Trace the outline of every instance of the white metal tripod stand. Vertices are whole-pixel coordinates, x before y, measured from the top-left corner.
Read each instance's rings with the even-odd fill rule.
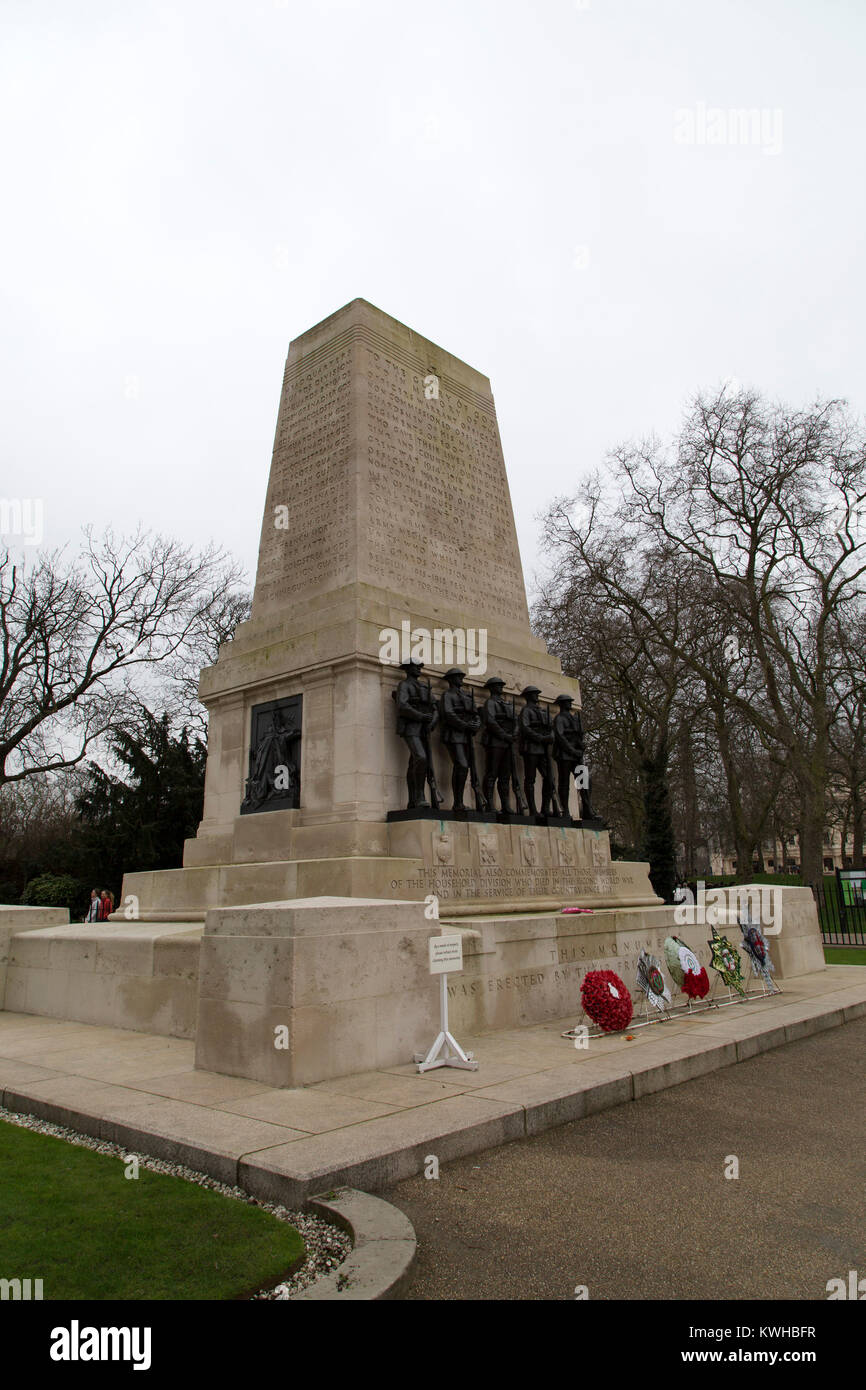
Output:
[[[416,1053],[414,1059],[419,1073],[443,1066],[448,1066],[477,1071],[479,1064],[470,1053],[465,1052],[449,1030],[447,987],[448,974],[462,969],[462,937],[441,938],[431,938],[429,945],[431,973],[438,973],[440,978],[440,1030],[428,1054]]]

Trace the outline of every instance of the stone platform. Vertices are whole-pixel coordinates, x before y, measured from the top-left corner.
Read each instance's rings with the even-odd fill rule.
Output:
[[[605,908],[579,912],[495,912],[436,921],[422,903],[325,896],[211,909],[204,928],[187,923],[45,924],[44,914],[23,909],[0,913],[0,1007],[14,1011],[195,1041],[199,1068],[288,1088],[397,1064],[429,1046],[438,1029],[437,988],[428,971],[428,940],[444,931],[462,937],[463,970],[448,980],[450,1021],[457,1035],[532,1026],[579,1010],[581,980],[589,969],[612,969],[620,975],[640,1008],[635,965],[642,949],[662,958],[665,936],[675,932],[709,967],[708,921],[683,922],[684,913],[671,907]],[[776,924],[767,932],[777,977],[786,983],[824,967],[814,900],[808,888],[774,888]],[[737,909],[724,891],[709,910],[738,942]]]
[[[541,1131],[703,1075],[823,1029],[836,1027],[866,1013],[866,968],[833,966],[786,983],[784,994],[674,1020],[625,1035],[592,1039],[584,1052],[559,1035],[578,1020],[575,1014],[525,1029],[507,1028],[462,1040],[481,1061],[478,1072],[441,1070],[419,1076],[410,1061],[290,1091],[194,1068],[194,1043],[13,1013],[0,1013],[0,1104],[157,1157],[182,1162],[260,1197],[297,1205],[314,1193],[345,1183],[373,1191],[422,1171],[428,1154],[442,1162]]]

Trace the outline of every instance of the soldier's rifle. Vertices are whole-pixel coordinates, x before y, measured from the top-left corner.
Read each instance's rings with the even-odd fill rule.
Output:
[[[470,783],[474,798],[476,811],[483,812],[488,809],[477,770],[474,738],[480,726],[480,719],[475,702],[475,696],[474,689],[470,687],[469,692],[471,703],[471,721],[474,727],[469,733],[469,738],[467,748],[467,757],[470,775]]]
[[[518,724],[515,698],[511,697],[511,706],[512,738],[509,746],[511,770],[511,784],[516,800],[519,815],[529,815],[528,805],[521,786],[517,758],[518,754],[517,739]]]
[[[560,805],[557,791],[556,772],[553,754],[554,741],[553,734],[553,726],[549,707],[543,707],[547,731],[551,736],[545,746],[545,752],[547,775],[550,792],[550,803],[553,814],[556,818],[563,818],[565,813]]]
[[[434,717],[430,721],[424,720],[423,725],[422,740],[425,750],[427,768],[426,777],[429,788],[431,800],[434,809],[439,809],[443,803],[443,798],[438,789],[432,755],[431,732],[436,720],[437,710],[432,695],[432,686],[429,678],[426,683],[427,698],[426,702],[428,709],[432,712]],[[423,684],[419,681],[419,687]]]

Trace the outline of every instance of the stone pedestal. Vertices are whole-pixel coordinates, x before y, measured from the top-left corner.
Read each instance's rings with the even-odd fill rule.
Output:
[[[638,1013],[644,1002],[636,987],[636,961],[643,948],[663,961],[664,939],[673,933],[685,941],[709,970],[712,916],[738,949],[740,939],[734,890],[723,890],[715,905],[686,923],[681,907],[602,907],[583,913],[502,911],[429,919],[420,903],[331,896],[209,911],[205,930],[177,925],[61,925],[65,911],[0,909],[0,955],[5,954],[7,1009],[197,1040],[196,1065],[276,1086],[296,1086],[384,1066],[401,1066],[429,1047],[438,1029],[437,981],[428,974],[427,940],[441,932],[462,934],[464,969],[447,982],[451,1026],[457,1037],[560,1019],[576,1022],[581,1014],[580,985],[588,969],[614,969],[631,991]],[[784,982],[823,968],[820,926],[810,890],[781,888],[764,923],[777,980]],[[738,890],[758,921],[761,887]],[[743,974],[750,991],[760,990],[742,949]],[[278,1027],[285,1030],[286,1047],[275,1047]],[[725,999],[728,991],[717,984],[716,996]]]
[[[209,912],[202,942],[195,1066],[261,1081],[270,1086],[298,1086],[350,1073],[405,1063],[417,1050],[428,1047],[438,1028],[437,991],[428,971],[428,939],[439,930],[418,904],[324,897]]]
[[[482,820],[460,821],[431,818],[309,826],[297,824],[295,811],[237,819],[241,853],[275,853],[280,846],[287,858],[125,875],[123,896],[135,895],[139,921],[202,921],[210,908],[321,895],[423,901],[435,894],[443,913],[468,916],[487,911],[547,911],[567,905],[641,907],[661,904],[650,885],[646,863],[611,861],[608,832],[539,825],[527,820],[506,824]],[[264,844],[244,840],[252,820],[263,820]]]
[[[716,922],[719,929],[738,947],[743,939],[738,922],[749,917],[760,926],[766,940],[777,977],[782,979],[825,969],[823,945],[814,897],[810,888],[785,885],[744,885],[713,891],[721,904],[715,909],[708,904],[705,915]],[[747,976],[751,979],[751,967],[745,962]]]
[[[12,952],[12,940],[18,934],[53,926],[69,923],[69,911],[65,908],[30,907],[10,905],[0,905],[0,1009],[6,1008],[6,990],[8,973]]]

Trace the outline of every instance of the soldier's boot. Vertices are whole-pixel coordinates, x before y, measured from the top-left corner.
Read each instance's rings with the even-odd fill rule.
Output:
[[[411,808],[424,808],[428,806],[425,795],[426,771],[426,760],[418,759],[413,770],[414,779],[413,792],[411,804]]]
[[[453,802],[452,809],[455,811],[462,811],[466,810],[463,797],[468,772],[468,768],[455,764],[452,773],[452,786]]]
[[[480,781],[476,777],[472,785],[472,789],[475,803],[475,808],[477,812],[486,812],[488,809],[488,802],[482,789]]]

